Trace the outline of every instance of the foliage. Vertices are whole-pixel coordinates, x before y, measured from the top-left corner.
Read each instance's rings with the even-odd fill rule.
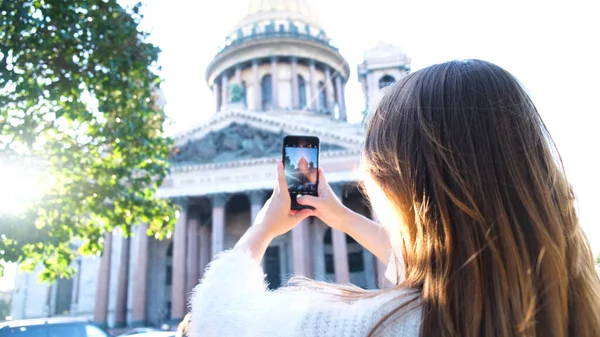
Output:
[[[239,103],[243,101],[244,92],[244,88],[238,83],[231,83],[229,86],[229,103]]]
[[[103,247],[103,234],[119,226],[128,234],[132,226],[143,222],[149,224],[148,234],[163,238],[171,232],[176,212],[170,201],[155,198],[156,191],[168,172],[168,153],[171,141],[163,135],[164,111],[153,101],[161,80],[156,73],[159,48],[145,41],[148,34],[138,31],[140,3],[126,10],[113,0],[0,0],[0,164],[18,162],[25,167],[38,162],[41,180],[49,186],[44,195],[24,212],[0,215],[0,262],[19,262],[24,270],[31,270],[40,263],[44,266],[41,279],[53,282],[58,276],[71,276],[70,262],[77,255],[101,254]]]

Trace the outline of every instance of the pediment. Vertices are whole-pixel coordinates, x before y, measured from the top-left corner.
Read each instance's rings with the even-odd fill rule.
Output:
[[[259,128],[243,122],[233,122],[225,127],[217,130],[213,130],[207,133],[201,138],[187,140],[187,142],[178,145],[174,150],[170,158],[171,163],[175,166],[198,165],[205,164],[224,163],[242,160],[275,157],[281,156],[283,137],[288,134],[282,130],[276,132]],[[321,152],[347,150],[342,146],[321,141]]]

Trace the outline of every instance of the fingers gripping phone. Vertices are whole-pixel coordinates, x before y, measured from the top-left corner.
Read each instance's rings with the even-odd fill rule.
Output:
[[[291,210],[312,209],[314,207],[297,204],[297,194],[306,195],[318,196],[318,189],[319,177],[318,173],[319,163],[319,155],[320,141],[318,137],[310,136],[286,136],[283,140],[283,156],[282,160],[291,201]]]

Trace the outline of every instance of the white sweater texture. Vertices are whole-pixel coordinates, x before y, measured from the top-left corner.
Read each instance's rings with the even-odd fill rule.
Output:
[[[411,289],[396,289],[371,298],[358,300],[351,303],[345,302],[333,295],[295,287],[283,287],[274,291],[268,290],[263,271],[259,264],[246,252],[231,250],[219,254],[209,265],[200,284],[196,287],[190,299],[191,321],[188,336],[192,337],[233,336],[237,337],[250,336],[254,337],[271,336],[291,337],[302,336],[344,337],[357,336],[367,336],[373,327],[388,313],[415,297],[415,291]],[[418,337],[421,321],[420,299],[418,299],[395,314],[395,319],[389,320],[378,330],[376,336],[387,337]]]

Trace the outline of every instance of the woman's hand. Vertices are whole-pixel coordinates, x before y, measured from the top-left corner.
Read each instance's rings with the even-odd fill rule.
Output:
[[[301,221],[309,216],[313,215],[313,211],[309,209],[305,209],[297,212],[291,210],[291,202],[284,170],[282,162],[278,160],[277,167],[277,181],[272,194],[259,213],[254,223],[238,242],[234,249],[249,251],[252,255],[259,263],[272,239],[289,231]]]
[[[301,221],[309,216],[313,215],[313,211],[308,209],[297,211],[291,211],[291,201],[283,165],[281,161],[277,162],[277,182],[272,194],[263,207],[257,216],[254,225],[263,229],[274,237],[285,234]]]
[[[313,215],[318,217],[330,227],[344,231],[346,231],[345,224],[345,220],[352,211],[343,205],[334,192],[328,183],[322,169],[319,168],[318,172],[319,176],[318,191],[318,197],[307,195],[298,195],[297,201],[300,204],[314,207]]]

